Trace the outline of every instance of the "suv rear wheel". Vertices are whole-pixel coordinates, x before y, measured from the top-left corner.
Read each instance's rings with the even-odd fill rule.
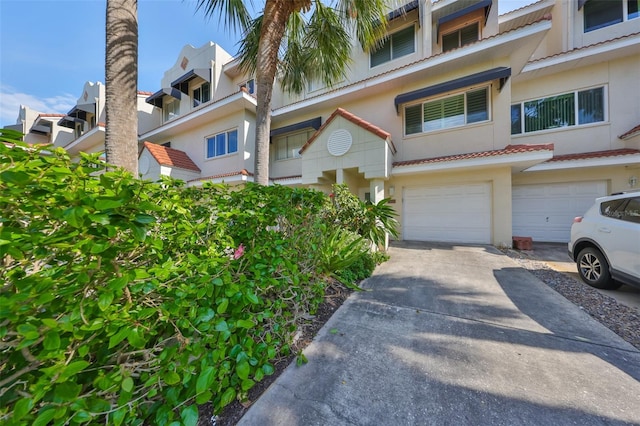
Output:
[[[595,288],[602,289],[611,289],[611,290],[619,288],[622,285],[612,279],[609,270],[609,266],[603,254],[598,250],[592,247],[584,248],[578,255],[577,260],[577,266],[579,274],[582,280],[589,285]]]

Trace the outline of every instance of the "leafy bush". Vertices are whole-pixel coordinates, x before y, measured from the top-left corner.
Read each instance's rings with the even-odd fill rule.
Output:
[[[368,250],[358,236],[342,237],[340,232],[326,227],[327,197],[313,190],[251,185],[234,190],[220,184],[188,189],[182,183],[166,179],[159,184],[142,181],[123,171],[106,171],[96,156],[85,155],[75,164],[61,148],[45,151],[20,144],[0,144],[0,386],[0,423],[34,425],[80,423],[143,424],[197,423],[197,405],[211,401],[216,412],[235,399],[243,399],[254,384],[275,371],[270,361],[288,352],[293,335],[306,313],[313,313],[322,300],[327,277],[356,265]],[[12,140],[12,134],[0,133],[0,140]],[[336,257],[326,254],[338,249]]]
[[[346,185],[342,184],[333,185],[333,192],[330,197],[332,201],[329,216],[330,220],[341,228],[350,230],[360,235],[368,240],[374,245],[379,247],[384,245],[387,233],[394,238],[398,236],[397,228],[398,224],[395,218],[396,214],[392,207],[388,203],[389,199],[384,199],[376,204],[361,201],[355,194],[351,193]]]

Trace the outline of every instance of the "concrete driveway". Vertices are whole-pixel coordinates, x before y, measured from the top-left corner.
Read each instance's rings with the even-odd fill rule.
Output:
[[[595,425],[640,424],[640,352],[567,301],[493,247],[414,243],[400,243],[390,248],[391,259],[379,267],[365,285],[368,291],[352,295],[328,322],[304,353],[310,362],[302,367],[290,366],[249,410],[239,425],[534,425]]]

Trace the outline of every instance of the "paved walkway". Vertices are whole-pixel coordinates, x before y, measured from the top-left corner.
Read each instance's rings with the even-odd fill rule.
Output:
[[[310,363],[301,367],[290,366],[249,410],[238,425],[328,426],[343,425],[595,425],[640,424],[640,352],[567,301],[493,247],[403,243],[390,248],[391,260],[380,266],[365,284],[368,291],[352,295],[328,322],[305,352]]]

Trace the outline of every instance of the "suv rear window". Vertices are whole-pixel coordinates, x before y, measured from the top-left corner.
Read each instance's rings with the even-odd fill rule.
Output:
[[[634,197],[636,198],[620,199],[604,202],[600,206],[600,211],[603,216],[630,222],[640,223],[640,197]]]

